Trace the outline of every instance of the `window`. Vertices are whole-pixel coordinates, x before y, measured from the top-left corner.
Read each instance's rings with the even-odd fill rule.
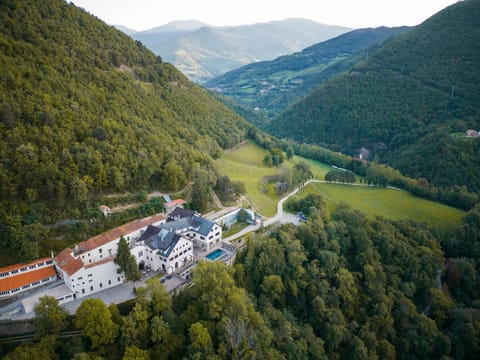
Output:
[[[82,289],[82,294],[85,294],[85,289]]]
[[[99,250],[100,255],[101,254],[103,249],[101,247]]]
[[[139,251],[138,256],[138,257],[142,257],[143,255],[143,251]]]
[[[101,284],[100,282],[99,287],[102,288],[103,286],[102,282]]]
[[[83,277],[78,277],[77,280],[79,281],[83,279]]]
[[[108,285],[111,285],[111,280],[108,280]]]
[[[92,277],[94,275],[92,274],[88,274],[88,277]]]
[[[117,277],[117,281],[120,282],[120,277]]]
[[[91,285],[90,290],[93,291],[93,286],[92,287]]]

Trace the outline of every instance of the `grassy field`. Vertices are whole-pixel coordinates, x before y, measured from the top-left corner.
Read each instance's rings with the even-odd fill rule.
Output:
[[[240,181],[245,184],[247,192],[247,196],[254,204],[257,211],[261,214],[268,217],[273,216],[276,212],[276,207],[279,197],[276,193],[273,184],[268,184],[266,193],[261,192],[261,178],[278,173],[279,169],[266,167],[263,163],[263,159],[266,154],[265,150],[254,143],[250,141],[244,145],[232,151],[226,152],[216,163],[217,168],[220,173],[228,175],[233,180]],[[291,166],[297,162],[304,161],[310,165],[315,178],[323,179],[326,173],[331,170],[331,167],[320,162],[303,158],[295,155],[291,160],[287,160],[286,163]]]
[[[307,186],[297,195],[301,197],[305,196],[309,193],[317,193],[321,195],[326,203],[330,213],[334,211],[337,205],[341,203],[346,203],[352,207],[366,213],[368,217],[372,218],[376,215],[380,215],[386,218],[398,220],[401,219],[409,219],[426,222],[438,227],[443,230],[450,231],[460,222],[465,213],[464,211],[441,204],[416,197],[405,191],[391,189],[371,187],[355,186],[339,184],[329,184],[315,183]]]
[[[322,195],[330,212],[334,211],[337,205],[342,202],[347,203],[353,208],[363,211],[371,218],[377,215],[392,219],[411,219],[428,222],[433,225],[437,225],[444,230],[449,230],[459,223],[465,212],[457,209],[416,197],[407,192],[389,189],[343,185],[339,184],[313,184],[303,189],[299,196],[304,196],[309,192],[316,192]],[[262,161],[266,151],[252,142],[248,143],[232,151],[227,152],[216,163],[219,173],[228,175],[231,179],[243,182],[246,186],[247,196],[254,204],[258,212],[263,215],[269,217],[274,215],[276,211],[276,205],[279,199],[271,184],[267,189],[267,193],[262,193],[260,184],[262,177],[275,174],[279,169],[269,168],[263,165]],[[331,170],[330,166],[316,161],[294,156],[288,164],[292,165],[297,162],[304,161],[310,165],[316,179],[324,179],[325,174]]]
[[[277,169],[267,167],[263,165],[262,161],[266,153],[265,150],[251,142],[249,142],[244,145],[232,151],[225,153],[222,158],[216,161],[217,168],[220,173],[228,175],[230,179],[243,182],[245,184],[248,198],[253,202],[258,212],[267,217],[274,215],[276,211],[276,204],[278,197],[269,190],[265,195],[261,190],[260,185],[261,179],[265,176],[274,175]]]

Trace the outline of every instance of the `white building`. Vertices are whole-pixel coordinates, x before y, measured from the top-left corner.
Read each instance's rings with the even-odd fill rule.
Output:
[[[161,213],[147,218],[136,220],[111,230],[103,234],[94,237],[77,245],[74,249],[66,248],[56,256],[54,260],[58,273],[65,283],[72,291],[75,297],[82,297],[119,284],[124,281],[124,274],[117,274],[118,266],[114,263],[119,241],[122,236],[126,239],[131,248],[135,246],[137,241],[149,225],[160,225],[165,222],[165,218]]]
[[[24,264],[18,264],[0,268],[0,298],[4,297],[8,297],[53,281],[57,280],[57,275],[54,268],[52,258],[43,258]]]
[[[151,269],[155,271],[159,270],[170,273],[179,268],[193,261],[193,243],[185,237],[174,232],[161,227],[149,226],[142,236],[138,239],[136,247],[132,251],[137,259],[140,269],[145,268]]]
[[[168,222],[162,225],[162,228],[180,234],[193,242],[197,248],[198,248],[202,251],[206,251],[221,241],[222,237],[222,227],[215,222],[203,218],[197,214],[193,214],[192,216],[185,217],[178,220]]]

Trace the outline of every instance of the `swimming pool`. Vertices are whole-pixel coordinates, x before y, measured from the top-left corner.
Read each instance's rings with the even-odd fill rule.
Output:
[[[217,249],[206,256],[207,259],[211,260],[215,260],[219,258],[220,257],[225,254],[225,251],[221,250],[222,249]]]

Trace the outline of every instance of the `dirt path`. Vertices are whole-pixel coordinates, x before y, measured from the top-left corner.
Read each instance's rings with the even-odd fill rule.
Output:
[[[112,207],[111,209],[112,213],[116,213],[141,206],[143,204],[140,202],[136,202],[134,203],[124,204]],[[149,200],[155,197],[162,197],[167,194],[162,192],[156,191],[155,191],[148,194],[147,195],[147,200]],[[192,186],[195,183],[192,181],[187,184],[184,188],[172,194],[177,194],[188,191]],[[124,194],[114,194],[106,195],[106,197],[114,197],[128,195],[132,193],[126,193]]]
[[[247,143],[249,140],[247,139],[243,141],[236,145],[231,148],[224,150],[224,154],[232,151],[236,150]]]
[[[211,189],[210,190],[210,194],[216,206],[220,209],[224,209],[225,207],[220,200],[215,192]]]

